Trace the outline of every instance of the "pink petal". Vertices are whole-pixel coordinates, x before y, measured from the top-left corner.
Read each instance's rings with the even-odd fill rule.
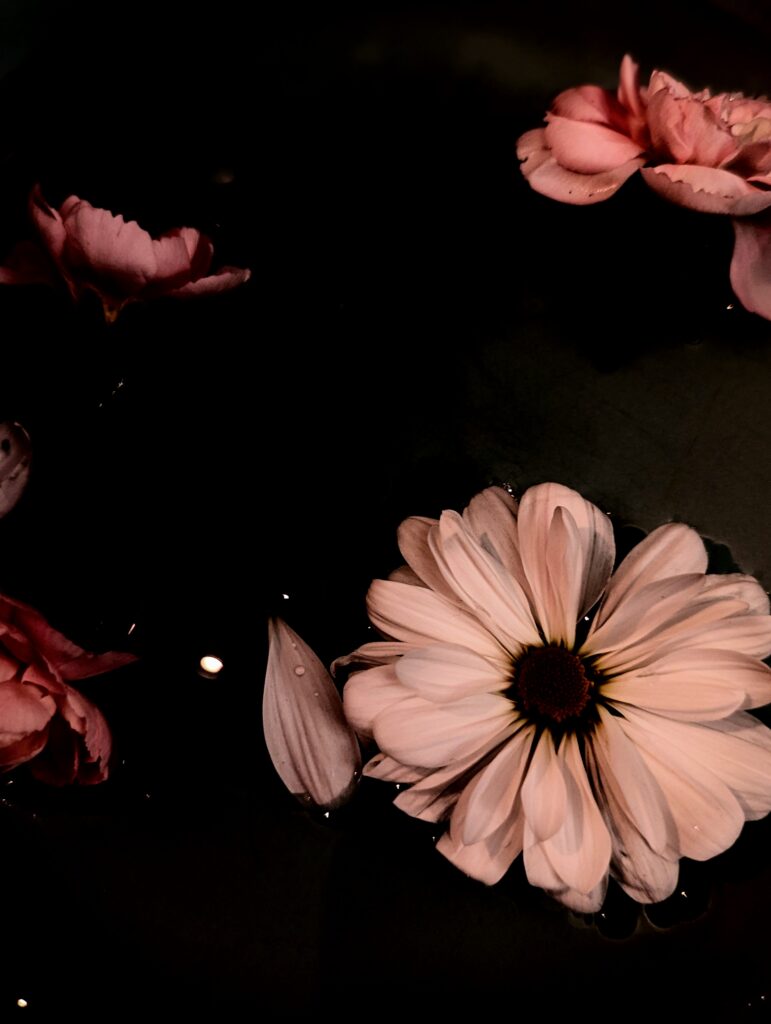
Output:
[[[689,744],[694,758],[714,771],[729,786],[741,805],[748,820],[765,816],[771,809],[771,731],[749,713],[741,712],[721,721],[705,723],[696,741]]]
[[[403,583],[414,586],[426,587],[426,585],[408,565],[403,565],[398,567],[388,575],[388,579],[397,582]]]
[[[439,703],[455,700],[478,693],[504,692],[510,686],[510,675],[466,648],[448,644],[426,646],[409,652],[402,657],[395,666],[396,677],[409,691],[426,700]]]
[[[744,814],[735,796],[715,773],[695,760],[691,743],[698,726],[674,722],[642,710],[625,708],[623,717],[618,719],[619,725],[636,746],[647,766],[663,791],[677,828],[679,853],[696,860],[706,860],[729,848],[738,836],[744,821]],[[672,735],[678,735],[685,746],[681,748],[672,742]]]
[[[126,222],[121,215],[113,215],[110,211],[93,207],[83,199],[71,205],[63,216],[66,238],[61,255],[63,265],[74,280],[85,272],[90,287],[96,287],[95,277],[99,282],[99,295],[106,287],[128,297],[141,291],[157,272],[156,247],[150,235],[134,221]],[[186,248],[180,240],[182,258],[186,259]]]
[[[561,828],[567,811],[567,796],[564,776],[551,734],[548,730],[544,730],[538,741],[521,788],[521,798],[524,814],[529,828],[538,842],[548,838]]]
[[[590,124],[610,125],[618,115],[618,106],[612,93],[596,85],[584,85],[565,90],[556,97],[552,104],[551,113],[563,118]]]
[[[193,228],[185,227],[173,229],[161,236],[161,241],[166,238],[181,238],[186,248],[187,254],[187,275],[192,280],[204,277],[208,272],[211,265],[213,254],[213,244],[209,238]]]
[[[472,845],[490,836],[514,816],[514,807],[520,792],[521,782],[528,764],[529,755],[535,736],[535,726],[525,725],[514,735],[486,767],[482,769],[466,806],[462,834],[463,844]]]
[[[612,170],[590,175],[573,172],[562,167],[547,148],[536,149],[529,139],[523,146],[521,138],[518,154],[524,161],[520,168],[531,187],[537,192],[555,200],[576,205],[589,205],[608,199],[646,162],[642,157],[633,159]]]
[[[523,567],[533,594],[536,616],[547,640],[573,645],[575,626],[565,622],[565,609],[576,608],[579,616],[584,615],[599,599],[611,574],[615,553],[615,544],[609,518],[576,492],[559,484],[548,483],[532,487],[526,491],[520,504],[518,520],[518,534]],[[575,529],[560,512],[560,526],[551,532],[552,522],[558,509],[565,509],[572,519]],[[549,565],[550,549],[553,553],[551,571]]]
[[[639,81],[639,66],[629,54],[625,54],[621,62],[617,97],[622,106],[633,113],[637,117],[643,117],[647,111],[642,99]]]
[[[344,716],[341,700],[328,673],[311,648],[279,618],[269,622],[269,651],[263,699],[263,721],[266,744],[275,768],[290,792],[303,802],[327,809],[337,807],[350,797],[360,772],[361,764],[358,743]]]
[[[379,748],[402,763],[418,767],[442,767],[462,758],[485,743],[491,736],[510,726],[513,731],[516,718],[510,701],[495,694],[476,694],[448,704],[436,705],[413,697],[389,707],[377,715],[374,724],[374,736]]]
[[[29,734],[39,732],[45,729],[57,708],[51,697],[43,694],[35,687],[13,680],[8,680],[0,683],[0,728],[3,737],[0,742],[5,745]]]
[[[79,756],[77,760],[77,772],[76,781],[87,784],[94,784],[105,780],[108,776],[108,766],[112,748],[112,737],[106,721],[97,707],[71,687],[66,687],[66,695],[61,707],[61,714],[74,733],[81,737]],[[51,742],[55,742],[56,734],[52,734]]]
[[[705,580],[704,592],[714,597],[730,596],[746,603],[748,614],[768,615],[771,610],[771,604],[769,596],[755,578],[744,574],[734,573],[735,574],[713,575],[707,576]]]
[[[771,320],[771,224],[745,220],[734,220],[735,244],[730,271],[730,278],[732,287],[743,306],[749,311]]]
[[[39,185],[35,185],[30,195],[29,204],[30,215],[43,243],[54,262],[59,265],[66,238],[66,231],[60,215],[57,211],[50,207],[43,197]]]
[[[541,638],[531,612],[527,598],[516,580],[506,573],[500,563],[485,551],[469,532],[461,516],[454,512],[443,512],[438,529],[429,535],[429,542],[434,557],[448,584],[465,606],[473,610],[477,617],[512,656],[519,652],[522,646],[541,643]]]
[[[537,843],[526,822],[523,839],[523,859],[528,880],[532,885],[543,889],[566,906],[579,913],[593,913],[599,911],[604,901],[607,889],[608,878],[607,874],[591,892],[583,893],[569,887],[557,874],[546,853],[546,843]]]
[[[413,696],[412,692],[399,681],[392,663],[379,667],[357,672],[348,679],[343,690],[343,706],[346,719],[359,736],[363,738],[372,739],[375,718],[390,706]]]
[[[545,141],[557,163],[567,170],[582,174],[592,175],[613,171],[639,156],[644,150],[631,139],[605,125],[578,121],[550,114],[545,132]]]
[[[458,603],[456,595],[445,579],[429,546],[428,536],[432,529],[438,525],[438,520],[422,517],[410,517],[401,524],[398,531],[398,542],[401,553],[407,563],[425,585],[453,603]]]
[[[704,574],[707,568],[707,553],[703,543],[697,532],[684,524],[670,523],[655,529],[627,555],[611,578],[594,622],[590,635],[604,623],[621,603],[626,601],[631,595],[657,580],[693,573]]]
[[[437,641],[456,644],[467,647],[494,662],[508,667],[510,658],[492,635],[469,614],[429,590],[390,581],[375,580],[370,587],[367,597],[368,614],[372,623],[386,635],[402,641],[423,644]]]
[[[248,281],[251,276],[251,270],[226,266],[222,268],[213,274],[190,282],[180,287],[164,293],[170,296],[186,298],[197,295],[208,295],[228,291]]]
[[[44,749],[48,741],[48,727],[42,731],[30,733],[19,739],[13,735],[0,731],[0,767],[5,771],[30,761],[39,755]]]
[[[663,164],[655,167],[644,168],[641,172],[647,184],[665,198],[678,205],[702,212],[745,216],[755,214],[771,206],[771,190],[756,188],[737,175],[723,169],[683,164]]]

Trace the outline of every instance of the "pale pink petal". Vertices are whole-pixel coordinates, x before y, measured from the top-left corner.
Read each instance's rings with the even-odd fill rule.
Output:
[[[626,601],[631,595],[657,580],[689,574],[704,574],[707,568],[708,556],[703,543],[697,532],[684,524],[670,523],[655,529],[627,555],[611,578],[594,622],[592,632],[605,622],[622,601]]]
[[[410,517],[400,524],[397,536],[400,551],[408,565],[424,584],[453,603],[457,603],[457,596],[445,579],[429,546],[428,538],[431,530],[438,525],[438,520],[424,517]]]
[[[615,552],[613,533],[608,517],[578,493],[559,484],[548,483],[529,488],[525,493],[520,504],[518,520],[518,534],[523,567],[535,600],[535,614],[548,642],[565,642],[571,647],[574,638],[575,622],[566,637],[565,607],[576,607],[579,616],[585,614],[599,599],[611,574]],[[553,518],[560,507],[570,514],[575,527],[550,533]],[[567,578],[557,578],[549,570],[550,545],[558,549],[559,557],[554,565],[560,565]]]
[[[61,255],[62,262],[73,277],[84,272],[89,275],[89,285],[95,288],[98,277],[100,295],[106,287],[117,290],[122,295],[130,295],[142,290],[157,271],[157,260],[152,237],[134,221],[126,222],[120,214],[116,216],[107,210],[95,208],[83,199],[69,210],[64,220],[66,238]],[[185,246],[180,242],[183,253],[186,257]]]
[[[732,172],[718,168],[681,164],[662,164],[655,167],[644,168],[641,172],[647,184],[670,202],[701,212],[746,216],[758,213],[771,205],[771,190],[757,188]]]
[[[381,752],[377,754],[364,766],[363,775],[383,781],[403,784],[412,784],[420,781],[431,773],[431,769],[418,769],[403,765]]]
[[[677,829],[679,853],[696,860],[706,860],[726,850],[737,838],[744,822],[744,813],[735,796],[713,771],[695,761],[689,743],[684,749],[672,743],[673,729],[686,730],[686,739],[697,726],[674,722],[642,710],[625,708],[623,717],[618,718],[619,725],[636,746],[646,764],[664,793]]]
[[[742,304],[749,311],[771,320],[771,223],[735,219],[733,223],[735,234],[735,243],[730,271],[731,286]]]
[[[478,779],[467,805],[462,835],[463,842],[468,845],[478,843],[493,833],[513,816],[515,803],[519,795],[521,782],[528,764],[530,751],[535,737],[535,726],[525,725],[509,739],[506,745],[479,774]]]
[[[108,776],[108,766],[112,748],[112,737],[106,721],[97,707],[71,687],[66,687],[66,695],[61,707],[61,713],[71,730],[82,738],[76,762],[76,781],[87,784],[94,784],[105,780]],[[52,732],[50,743],[56,743],[56,734]]]
[[[738,573],[721,575],[711,575],[706,577],[703,591],[713,597],[728,596],[746,602],[748,614],[768,615],[771,610],[769,597],[757,580],[750,576]]]
[[[473,878],[488,885],[494,885],[499,881],[522,850],[523,819],[521,814],[516,814],[510,819],[503,823],[497,831],[478,843],[467,845],[457,835],[463,824],[456,831],[452,827],[440,838],[436,849],[462,871]]]
[[[562,826],[568,809],[565,779],[550,731],[544,730],[538,741],[521,788],[521,799],[525,818],[537,841],[541,841],[553,835]]]
[[[426,585],[408,565],[402,565],[391,571],[387,578],[395,582],[403,583],[414,586],[426,587]]]
[[[430,704],[418,698],[411,697],[380,712],[374,720],[374,737],[380,749],[402,763],[418,767],[441,767],[460,759],[487,741],[491,736],[508,727],[515,728],[516,715],[510,701],[496,694],[476,694],[448,704]]]
[[[672,717],[693,721],[724,717],[736,710],[762,706],[771,703],[771,669],[758,660],[731,650],[689,648],[671,651],[642,669],[621,676],[605,684],[602,689],[603,698],[635,705]]]
[[[675,828],[662,790],[646,766],[635,746],[621,728],[616,717],[608,712],[602,705],[598,705],[600,724],[591,735],[588,746],[594,754],[603,795],[620,808],[654,852],[663,853],[673,850],[676,839]]]
[[[517,517],[518,503],[514,497],[502,487],[489,487],[475,496],[463,512],[463,519],[473,537],[479,542],[483,549],[495,559],[519,585],[530,600],[528,587],[521,561],[517,532]]]
[[[541,637],[530,609],[528,600],[518,582],[506,572],[500,563],[483,549],[470,533],[460,515],[447,511],[442,514],[438,529],[431,532],[429,542],[434,557],[447,583],[466,606],[474,611],[476,616],[498,640],[510,655],[514,656],[525,646],[541,643]]]
[[[188,259],[187,274],[190,279],[194,280],[205,276],[208,272],[211,265],[213,254],[213,244],[209,238],[195,229],[187,227],[173,229],[161,236],[161,241],[167,238],[181,238],[186,248]]]
[[[507,741],[516,726],[507,721],[503,727],[489,734],[481,745],[475,747],[445,767],[429,770],[425,777],[417,781],[408,789],[398,794],[394,801],[395,806],[409,815],[428,821],[436,822],[444,820],[462,797],[467,805],[470,787],[474,785],[480,769],[498,748]]]
[[[747,819],[752,820],[765,816],[771,809],[771,731],[753,716],[745,712],[741,712],[721,721],[704,723],[704,730],[690,748],[695,759],[707,764],[732,790],[740,803]]]
[[[566,884],[555,871],[546,853],[546,843],[538,843],[525,822],[523,841],[523,859],[528,881],[533,885],[543,889],[551,896],[578,913],[593,913],[599,911],[604,901],[607,889],[608,879],[608,872],[591,891],[585,893],[577,891]]]
[[[542,839],[543,849],[555,872],[569,889],[588,896],[607,880],[611,851],[611,843],[609,833],[591,790],[575,733],[563,738],[556,758],[563,772],[566,806],[561,826],[551,835]]]
[[[335,659],[331,666],[331,675],[336,676],[340,669],[347,668],[352,665],[359,669],[391,663],[415,646],[398,641],[374,641],[361,646],[349,654]]]
[[[503,692],[511,685],[510,673],[506,673],[469,649],[449,644],[425,646],[406,653],[395,666],[396,675],[400,682],[412,692],[428,701],[441,703],[455,700],[477,693]]]
[[[398,680],[392,663],[354,673],[346,683],[343,690],[343,706],[345,715],[349,723],[360,737],[371,739],[373,734],[374,720],[380,713],[392,705],[408,698],[414,695]]]
[[[251,276],[251,269],[239,268],[226,266],[220,269],[213,274],[190,282],[181,287],[165,292],[168,296],[185,298],[197,295],[206,295],[229,291],[247,282]]]
[[[545,143],[551,150],[553,156],[561,166],[570,171],[591,175],[612,171],[642,154],[642,148],[628,137],[603,124],[588,123],[550,114],[545,132]]]
[[[41,731],[28,733],[20,739],[16,733],[7,733],[0,729],[0,768],[7,770],[28,762],[39,755],[44,750],[48,740],[48,726]]]
[[[275,768],[290,792],[302,801],[326,809],[337,807],[351,796],[361,765],[358,744],[345,718],[340,698],[325,668],[308,645],[280,619],[271,619],[269,626],[269,651],[263,699],[263,721],[266,744]]]
[[[402,641],[417,643],[446,642],[464,646],[491,660],[504,665],[510,664],[509,657],[494,637],[469,614],[429,590],[389,581],[375,580],[370,587],[367,597],[368,614],[372,623],[386,635]]]

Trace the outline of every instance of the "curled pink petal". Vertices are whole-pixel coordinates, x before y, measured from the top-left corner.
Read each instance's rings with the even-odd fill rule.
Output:
[[[605,125],[586,123],[550,114],[544,137],[545,144],[550,148],[554,159],[565,169],[588,175],[611,171],[640,156],[642,148],[631,139]]]
[[[735,219],[733,223],[735,234],[735,243],[730,271],[731,286],[745,309],[771,320],[771,225],[768,221],[744,220]]]
[[[689,165],[663,164],[655,167],[644,168],[641,172],[647,184],[665,198],[674,203],[701,212],[746,216],[757,213],[771,206],[771,190],[757,188],[739,176],[722,169]]]
[[[263,723],[266,744],[275,768],[289,791],[303,803],[327,810],[338,807],[350,798],[360,775],[361,763],[358,742],[344,715],[341,700],[328,673],[311,648],[282,619],[271,619],[269,625],[269,651],[263,699]]]
[[[251,275],[251,270],[229,267],[224,267],[214,274],[191,281],[166,293],[172,297],[189,297],[200,295],[214,294],[231,290],[248,281]]]

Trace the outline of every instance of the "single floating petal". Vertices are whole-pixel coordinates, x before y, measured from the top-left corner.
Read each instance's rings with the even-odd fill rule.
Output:
[[[311,648],[280,617],[269,621],[269,651],[263,699],[263,724],[266,744],[275,768],[288,790],[303,803],[327,810],[340,806],[350,798],[360,775],[361,761],[357,740],[343,713],[342,702],[328,672]]]

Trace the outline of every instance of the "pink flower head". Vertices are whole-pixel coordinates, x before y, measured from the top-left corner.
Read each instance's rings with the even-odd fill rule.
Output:
[[[731,846],[746,819],[760,818],[771,810],[771,732],[746,710],[771,702],[771,670],[760,661],[771,651],[769,599],[755,579],[744,575],[708,575],[705,547],[695,530],[672,522],[653,531],[615,568],[615,540],[607,516],[573,490],[550,482],[526,490],[519,505],[505,490],[491,487],[475,497],[462,515],[446,510],[439,520],[412,517],[400,526],[399,545],[408,565],[389,580],[374,580],[367,599],[373,625],[392,639],[368,644],[343,661],[368,666],[352,674],[344,689],[345,714],[361,736],[374,738],[381,751],[365,766],[365,774],[410,785],[394,801],[408,815],[450,823],[437,848],[466,873],[490,885],[498,881],[521,852],[528,879],[577,911],[592,912],[601,906],[610,874],[638,902],[657,902],[673,892],[681,856],[704,861]]]
[[[639,86],[637,64],[626,54],[621,64],[619,85],[616,94],[594,85],[586,85],[566,90],[557,97],[546,117],[546,127],[527,132],[518,139],[517,154],[522,162],[522,172],[535,190],[551,198],[574,204],[592,204],[608,198],[644,163],[649,141],[645,117],[646,91]]]
[[[0,595],[0,768],[6,770],[29,761],[32,773],[41,780],[59,785],[75,782],[89,784],[103,781],[107,776],[111,745],[110,731],[100,711],[68,683],[122,667],[135,660],[133,655],[115,652],[92,654],[79,648],[50,626],[39,612],[15,600]]]
[[[289,791],[303,803],[324,810],[338,808],[351,797],[360,776],[361,761],[358,742],[344,715],[340,697],[329,674],[311,648],[281,619],[271,619],[269,623],[269,652],[263,699],[263,721],[266,744],[276,770]]]
[[[229,290],[249,280],[249,269],[225,267],[213,274],[209,273],[213,252],[212,242],[194,228],[174,228],[155,240],[135,222],[98,208],[75,196],[70,196],[57,211],[47,203],[37,185],[30,195],[30,213],[49,260],[23,242],[12,254],[5,267],[0,268],[0,283],[21,283],[54,282],[57,273],[63,278],[73,298],[78,301],[85,291],[95,291],[102,303],[106,320],[112,323],[127,303],[162,296],[183,297]]]

